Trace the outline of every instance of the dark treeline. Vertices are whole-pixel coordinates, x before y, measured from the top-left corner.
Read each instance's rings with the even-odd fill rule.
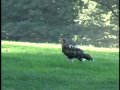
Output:
[[[13,40],[20,41],[41,42],[51,42],[49,43],[55,42],[57,43],[61,33],[64,37],[74,39],[78,44],[83,45],[92,45],[100,47],[100,46],[107,47],[118,47],[118,31],[119,33],[118,26],[118,7],[119,1],[117,0],[67,0],[2,0],[2,40]]]

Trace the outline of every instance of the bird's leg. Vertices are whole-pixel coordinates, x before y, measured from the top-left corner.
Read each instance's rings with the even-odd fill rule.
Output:
[[[69,59],[69,63],[73,63],[74,60],[73,59]]]
[[[82,59],[82,63],[83,62],[87,59]]]
[[[84,62],[85,60],[79,57],[78,56],[79,61]]]
[[[73,58],[67,57],[67,62],[68,60],[70,64],[72,62],[73,64]]]
[[[68,68],[71,68],[72,62],[73,64],[73,59],[67,59],[68,63]]]
[[[80,59],[78,60],[82,62],[82,59],[81,58],[77,58]]]
[[[93,58],[92,61],[95,61]]]

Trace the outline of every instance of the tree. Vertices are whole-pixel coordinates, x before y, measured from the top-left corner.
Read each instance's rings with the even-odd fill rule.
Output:
[[[102,0],[51,0],[34,0],[36,1],[30,0],[9,0],[11,1],[6,0],[2,0],[2,39],[13,40],[41,42],[58,42],[59,36],[62,34],[66,37],[74,39],[80,41],[77,43],[81,44],[86,45],[90,44],[98,46],[118,46],[118,0],[107,1],[105,2]],[[110,45],[107,44],[109,43]]]

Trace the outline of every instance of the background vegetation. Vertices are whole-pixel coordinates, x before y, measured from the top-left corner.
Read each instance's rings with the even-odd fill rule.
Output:
[[[84,45],[89,45],[109,47],[118,47],[118,31],[118,8],[119,0],[68,0],[19,0],[2,0],[2,29],[2,40],[12,40],[21,41],[42,42],[56,42],[57,44],[60,35],[63,34],[63,36],[73,39],[79,44]]]

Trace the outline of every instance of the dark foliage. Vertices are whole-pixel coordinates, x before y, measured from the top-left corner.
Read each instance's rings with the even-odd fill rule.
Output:
[[[34,0],[36,1],[30,0],[2,0],[1,9],[1,39],[3,40],[24,41],[31,42],[46,43],[58,43],[58,39],[61,34],[65,35],[65,36],[75,40],[78,44],[83,45],[92,45],[96,47],[118,47],[119,37],[119,27],[118,23],[119,19],[118,18],[118,14],[119,10],[118,9],[119,5],[118,4],[119,0],[106,0],[106,2],[103,1],[105,0],[87,0],[87,3],[86,0]]]

